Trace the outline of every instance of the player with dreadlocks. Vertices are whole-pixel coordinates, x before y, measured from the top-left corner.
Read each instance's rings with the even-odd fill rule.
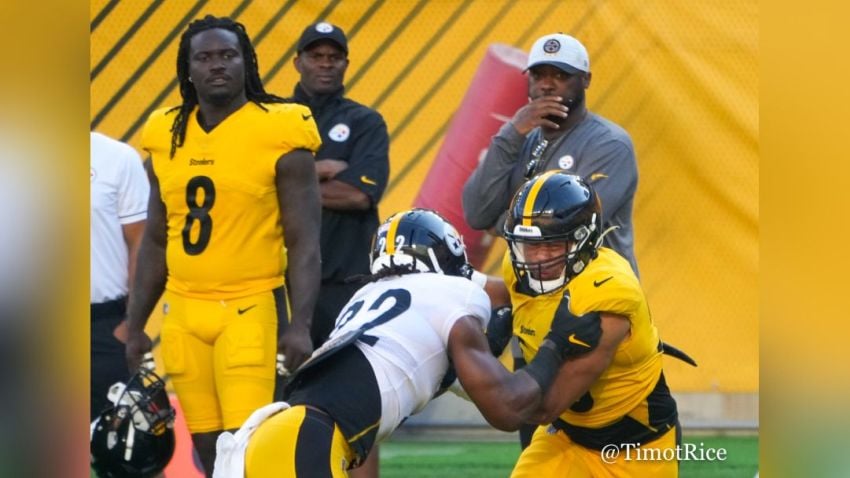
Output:
[[[148,118],[141,143],[150,156],[146,164],[151,185],[147,227],[140,247],[135,285],[128,307],[127,365],[135,372],[143,353],[152,348],[143,326],[162,294],[164,316],[161,335],[165,372],[170,376],[207,476],[212,476],[216,439],[223,430],[236,430],[255,409],[272,401],[277,366],[293,370],[312,353],[310,327],[320,279],[320,200],[313,155],[322,143],[309,109],[265,92],[259,77],[256,54],[244,27],[230,19],[208,16],[189,25],[180,42],[176,68],[183,100],[181,106],[158,110]],[[290,279],[285,288],[284,271]]]
[[[193,21],[181,37],[177,58],[177,74],[183,103],[174,109],[179,111],[175,117],[172,129],[172,143],[170,155],[173,158],[177,148],[182,146],[185,140],[186,130],[189,115],[198,104],[198,94],[190,75],[189,68],[190,40],[197,34],[206,30],[217,29],[228,30],[236,35],[241,49],[244,53],[245,73],[245,93],[247,100],[255,103],[263,109],[262,103],[281,103],[290,101],[275,95],[267,93],[260,77],[256,53],[245,29],[244,25],[226,17],[216,17],[208,15],[202,19]]]

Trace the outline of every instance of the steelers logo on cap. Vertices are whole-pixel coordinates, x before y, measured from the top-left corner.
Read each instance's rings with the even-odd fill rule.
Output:
[[[549,39],[544,43],[543,48],[543,52],[552,54],[558,52],[560,49],[560,42],[556,39]]]
[[[326,22],[321,22],[317,24],[315,28],[318,32],[326,34],[332,32],[334,28],[332,25]]]

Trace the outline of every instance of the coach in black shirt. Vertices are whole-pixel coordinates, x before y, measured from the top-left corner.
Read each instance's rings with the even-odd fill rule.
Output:
[[[369,272],[369,254],[372,235],[379,224],[377,205],[385,189],[389,173],[388,147],[389,141],[386,124],[378,112],[344,97],[343,78],[349,62],[346,36],[340,28],[325,22],[320,22],[306,28],[299,39],[294,64],[301,77],[295,88],[294,100],[310,107],[322,138],[322,145],[316,155],[316,169],[319,177],[322,203],[321,253],[322,257],[322,282],[312,325],[312,335],[315,348],[326,340],[340,311],[357,289],[356,285],[344,284],[344,278]]]

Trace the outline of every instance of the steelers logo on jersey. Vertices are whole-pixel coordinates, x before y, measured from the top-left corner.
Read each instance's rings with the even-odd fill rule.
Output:
[[[338,123],[329,130],[328,137],[335,142],[343,142],[348,139],[350,134],[350,130],[349,126],[343,123]]]
[[[573,167],[574,163],[574,158],[570,155],[565,155],[558,160],[558,165],[560,169],[569,169]]]

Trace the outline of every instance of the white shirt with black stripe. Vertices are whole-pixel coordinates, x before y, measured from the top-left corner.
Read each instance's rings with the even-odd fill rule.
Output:
[[[139,153],[129,145],[112,139],[99,133],[90,132],[90,171],[91,215],[90,226],[91,266],[90,299],[92,304],[105,302],[128,295],[128,250],[121,226],[145,220],[147,216],[147,206],[150,187]]]

